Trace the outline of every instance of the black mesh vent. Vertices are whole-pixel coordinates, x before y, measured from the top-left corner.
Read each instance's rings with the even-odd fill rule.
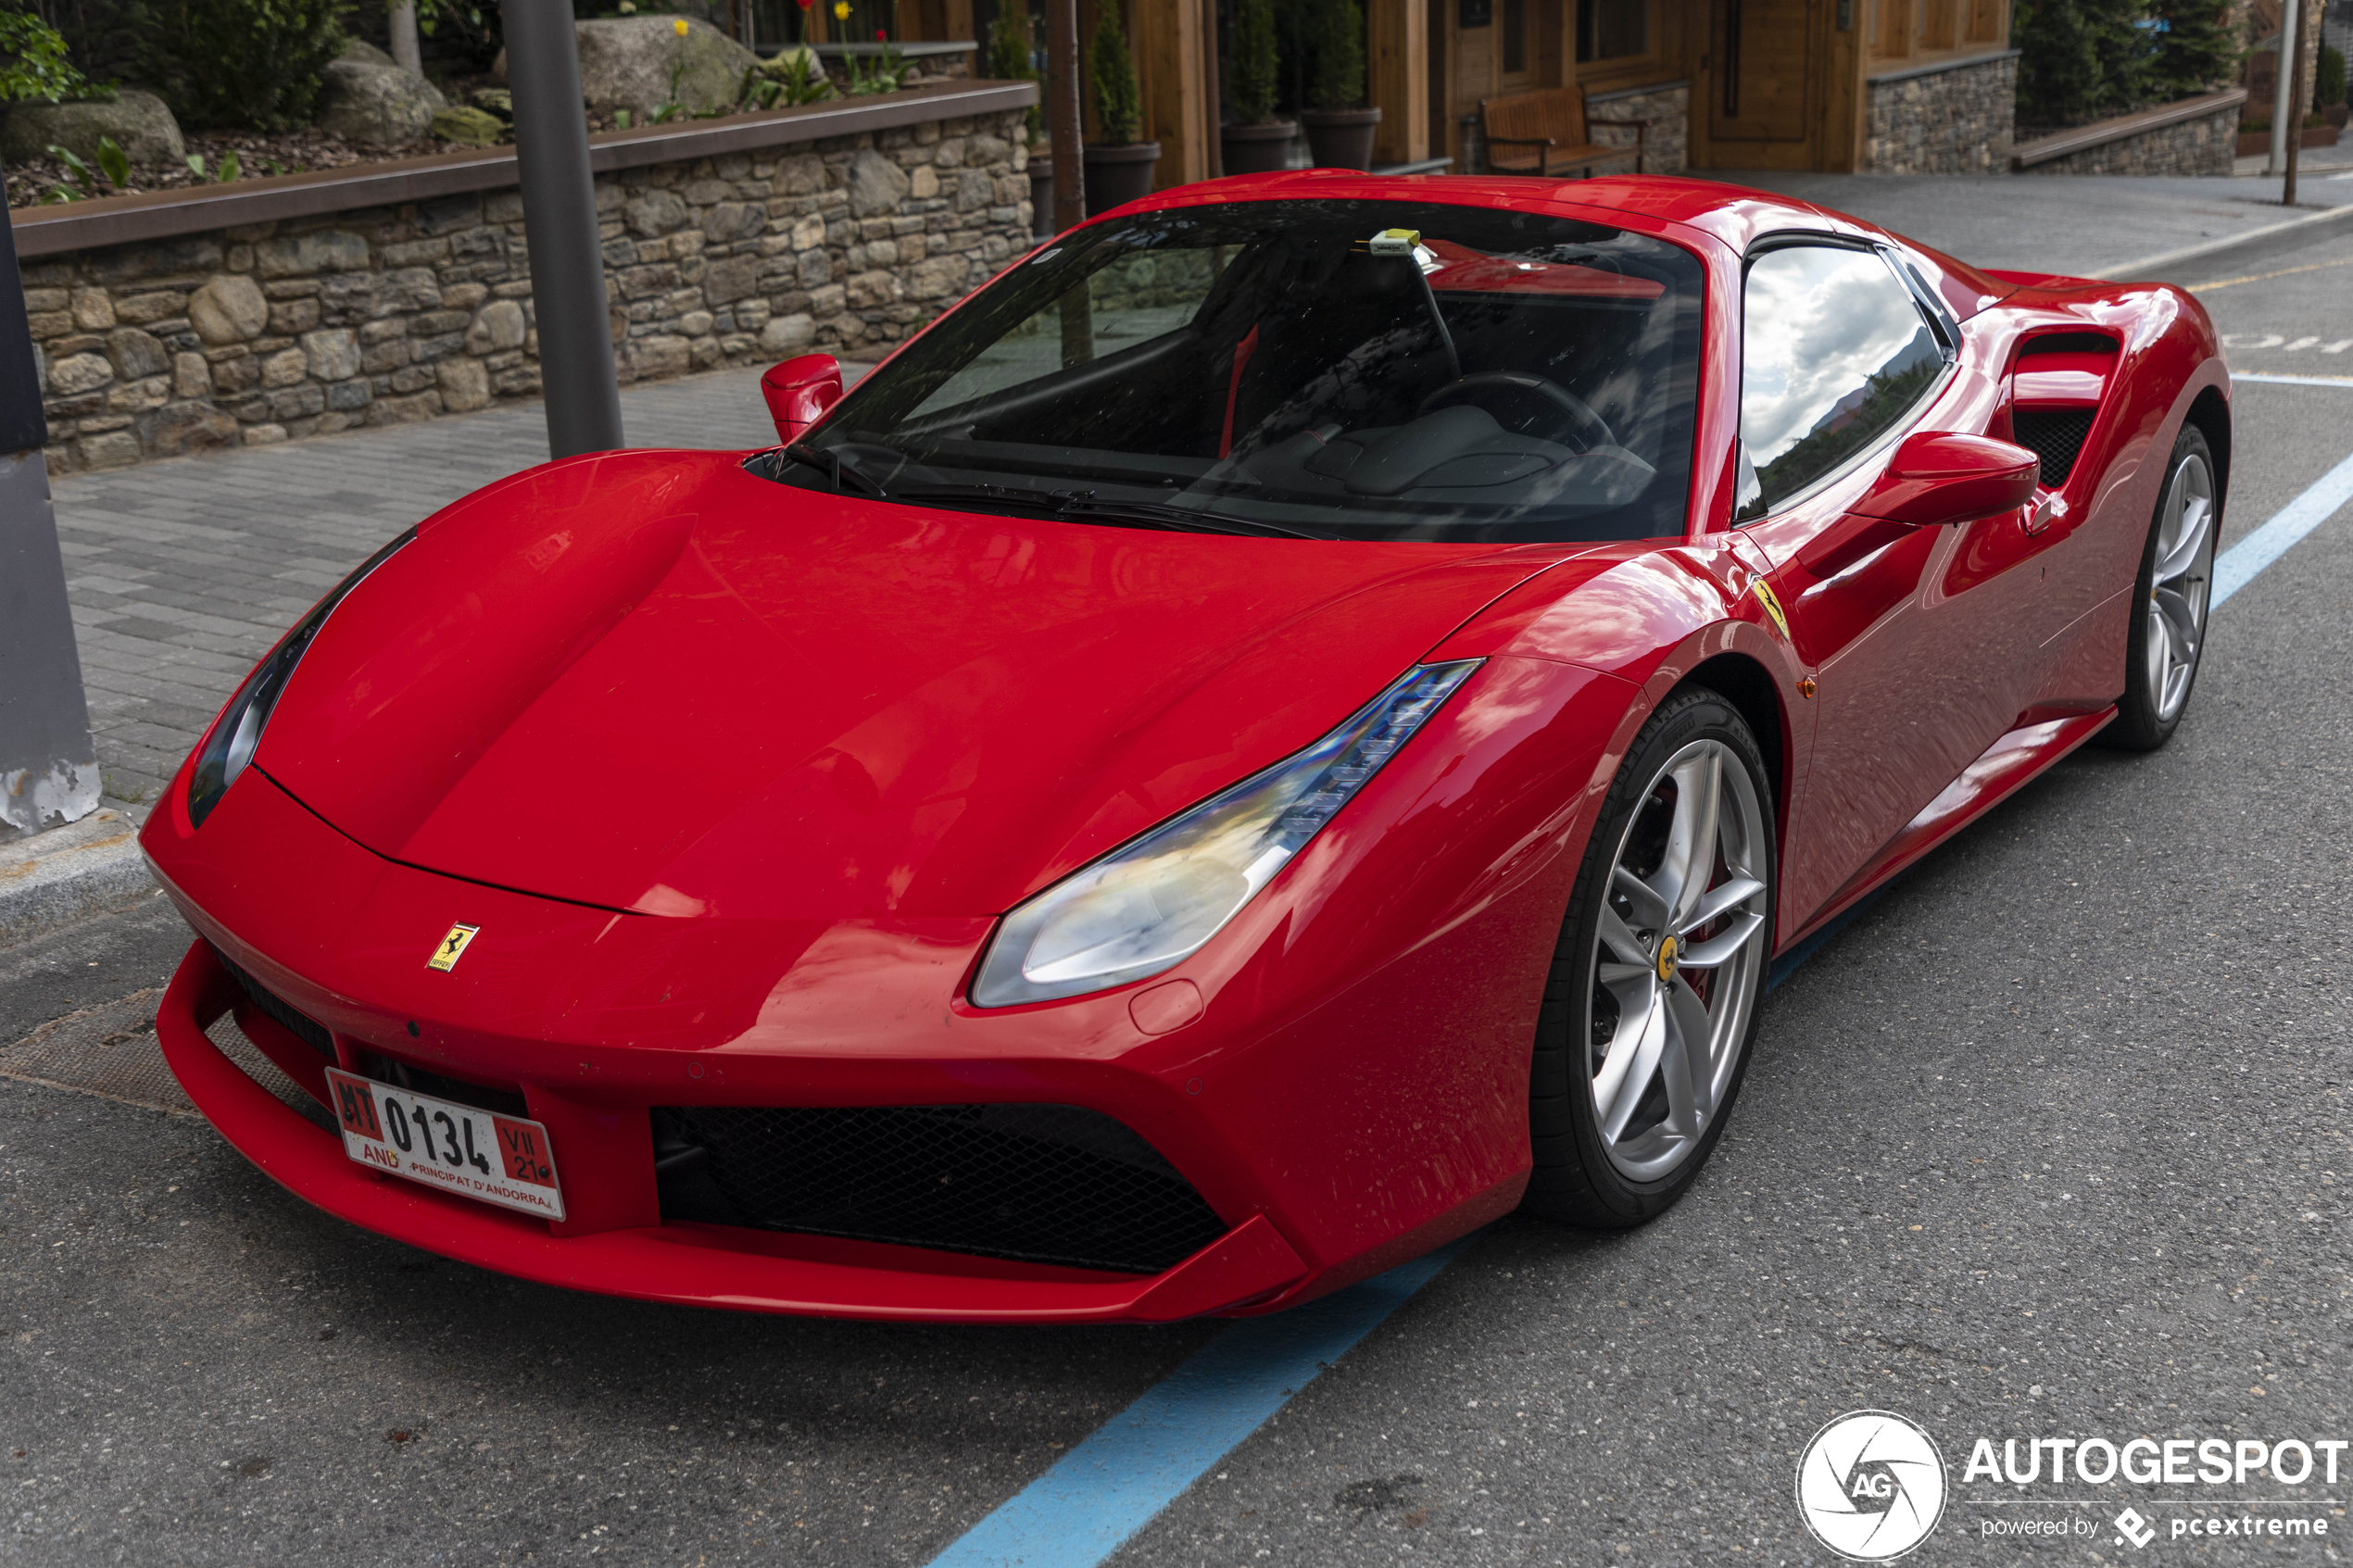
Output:
[[[1200,1196],[1150,1144],[1114,1118],[1074,1106],[1016,1105],[832,1109],[655,1108],[653,1132],[662,1216],[880,1242],[1028,1261],[1139,1273],[1161,1273],[1218,1237],[1227,1229]]]
[[[2014,409],[2013,427],[2018,442],[2036,453],[2040,460],[2040,481],[2045,487],[2056,490],[2065,483],[2090,432],[2096,409]]]
[[[214,947],[215,955],[238,981],[249,998],[266,1015],[332,1061],[335,1057],[330,1032],[321,1024],[297,1010],[265,987],[256,978]]]

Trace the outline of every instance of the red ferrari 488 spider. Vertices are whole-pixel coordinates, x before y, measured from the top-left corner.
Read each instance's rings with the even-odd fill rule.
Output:
[[[769,372],[774,449],[606,452],[524,471],[450,506],[385,546],[296,626],[237,692],[145,826],[144,846],[198,939],[160,1011],[165,1051],[191,1096],[232,1143],[303,1198],[415,1246],[536,1280],[642,1298],[778,1311],[974,1321],[1150,1320],[1277,1310],[1372,1274],[1519,1207],[1596,1227],[1657,1216],[1694,1181],[1737,1097],[1770,962],[1982,811],[2093,736],[2147,749],[2177,724],[2196,672],[2231,449],[2230,384],[2205,312],[2177,288],[1977,270],[1833,211],[1694,180],[1382,179],[1322,171],[1184,187],[1108,214],[1023,257],[843,395],[834,361],[812,356]]]

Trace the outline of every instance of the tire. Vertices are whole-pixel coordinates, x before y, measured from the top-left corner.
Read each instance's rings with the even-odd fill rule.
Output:
[[[2102,732],[2102,743],[2120,749],[2150,751],[2169,741],[2186,709],[2208,638],[2212,572],[2224,498],[2220,472],[2204,433],[2185,421],[2173,448],[2135,577],[2132,615],[2126,634],[2126,687],[2118,703],[2118,718]]]
[[[1596,1230],[1632,1227],[1664,1213],[1693,1182],[1719,1137],[1747,1068],[1770,950],[1777,868],[1770,779],[1754,735],[1733,705],[1711,690],[1691,687],[1669,697],[1641,729],[1602,806],[1562,929],[1540,1014],[1531,1070],[1530,1122],[1534,1165],[1523,1209]],[[1694,893],[1682,845],[1694,837],[1713,778],[1718,809],[1712,850]],[[1683,1043],[1705,1033],[1706,1044],[1695,1057]],[[1688,918],[1721,904],[1708,919]]]

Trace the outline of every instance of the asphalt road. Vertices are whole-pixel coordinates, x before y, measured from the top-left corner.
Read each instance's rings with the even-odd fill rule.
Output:
[[[1642,1232],[1602,1238],[1515,1219],[1499,1223],[1119,1552],[1120,1564],[1825,1563],[1791,1500],[1797,1451],[1827,1418],[1867,1406],[1911,1416],[1942,1444],[1955,1494],[1919,1562],[2336,1562],[2347,1552],[2353,1455],[2335,1485],[2000,1486],[1961,1476],[1976,1437],[2351,1438],[2347,1126],[2352,767],[2342,696],[2353,648],[2353,520],[2340,515],[2220,610],[2189,721],[2161,754],[2081,753],[1918,868],[1769,997],[1748,1086],[1710,1170],[1682,1206]],[[37,1563],[923,1563],[1220,1331],[1217,1325],[1051,1332],[908,1328],[747,1318],[572,1296],[439,1261],[328,1220],[275,1187],[195,1119],[0,1077],[0,1561]],[[0,953],[0,1040],[161,984],[186,936],[154,903]],[[2243,385],[2226,541],[2269,516],[2353,451],[2353,388]],[[2223,331],[2282,345],[2236,356],[2249,370],[2326,374],[2339,361],[2288,342],[2353,336],[2346,272],[2332,267],[2232,285],[2210,295]],[[2228,1500],[2286,1499],[2327,1537],[2120,1542],[2108,1521],[2129,1502],[2162,1526]],[[2095,1534],[2022,1540],[1986,1528],[2023,1518],[2094,1521]],[[2234,269],[2235,277],[2334,260],[2322,246]]]

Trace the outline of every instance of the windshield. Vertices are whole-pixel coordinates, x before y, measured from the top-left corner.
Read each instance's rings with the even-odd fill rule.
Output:
[[[1659,240],[1555,217],[1428,203],[1276,200],[1150,213],[1076,232],[982,291],[856,386],[805,443],[752,459],[752,470],[783,483],[930,505],[1040,513],[1091,522],[1363,539],[1590,540],[1680,535],[1684,527],[1699,344],[1702,267],[1692,255]]]

